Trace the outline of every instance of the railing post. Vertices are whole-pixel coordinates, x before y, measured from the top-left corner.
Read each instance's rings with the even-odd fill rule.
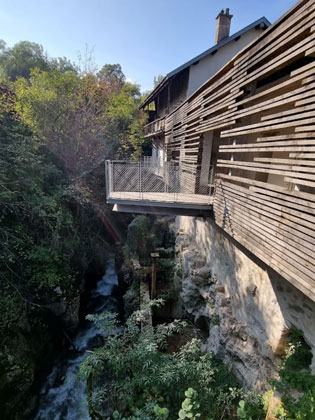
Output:
[[[107,162],[105,159],[104,164],[104,172],[105,188],[106,198],[108,198],[108,182],[107,167]]]
[[[108,199],[111,195],[111,161],[108,161],[108,159],[105,163],[105,169],[106,187],[106,196]]]
[[[177,169],[174,164],[175,183],[174,188],[174,202],[178,201],[177,200],[176,191],[177,193],[178,178],[179,174]]]
[[[214,188],[213,184],[214,178],[214,168],[213,164],[210,168],[210,172],[209,189],[209,204],[211,203],[212,191],[213,187]]]
[[[165,164],[163,168],[163,172],[164,188],[164,193],[166,193],[166,189],[167,177],[167,170],[168,164],[166,161]]]
[[[174,163],[171,164],[172,168],[172,181],[174,193],[174,199],[173,197],[174,203],[176,200],[176,196],[177,180],[177,169]]]
[[[110,193],[114,192],[114,172],[113,167],[114,164],[111,160],[109,168],[109,183],[110,181],[109,185]]]
[[[141,169],[141,159],[139,162],[139,199],[143,198],[142,197],[142,187],[141,183],[142,185]]]
[[[175,179],[176,179],[174,191],[175,193],[174,198],[175,202],[177,201],[178,193],[182,192],[181,191],[181,165],[179,161],[178,166],[175,167],[174,165],[175,175]],[[177,196],[176,194],[177,192]]]
[[[107,160],[106,163],[106,185],[107,193],[107,197],[110,197],[111,192],[110,187],[110,164],[111,162]]]

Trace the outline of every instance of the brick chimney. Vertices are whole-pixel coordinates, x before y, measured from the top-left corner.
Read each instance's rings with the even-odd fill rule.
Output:
[[[218,15],[216,19],[217,19],[217,23],[215,39],[215,43],[218,43],[225,38],[227,38],[230,34],[230,30],[231,20],[233,16],[234,15],[230,15],[229,10],[227,7],[225,13],[223,9],[221,11]]]

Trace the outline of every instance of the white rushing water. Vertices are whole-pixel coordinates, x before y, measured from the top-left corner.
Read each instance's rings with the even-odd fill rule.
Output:
[[[79,330],[74,340],[74,344],[78,352],[69,351],[69,355],[58,363],[47,378],[41,391],[39,409],[37,414],[34,420],[91,420],[88,411],[86,393],[87,395],[86,383],[79,380],[76,375],[78,371],[79,366],[83,360],[85,352],[99,343],[100,335],[99,331],[92,322],[85,321]],[[115,271],[114,257],[108,261],[106,272],[99,282],[98,280],[97,287],[91,292],[89,306],[89,313],[100,314],[109,311],[118,312],[118,302],[116,298],[111,296],[112,291],[114,286],[119,285]]]

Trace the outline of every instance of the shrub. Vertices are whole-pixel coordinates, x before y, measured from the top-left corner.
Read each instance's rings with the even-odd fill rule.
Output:
[[[310,366],[312,359],[312,352],[305,342],[301,333],[294,329],[290,334],[289,339],[280,372],[280,380],[275,383],[276,389],[281,393],[285,412],[280,418],[287,420],[315,420],[315,375],[311,374]]]
[[[114,408],[125,417],[121,417],[129,420],[133,420],[140,416],[141,420],[147,419],[156,419],[158,413],[168,415],[169,420],[177,420],[179,411],[184,403],[185,409],[190,405],[182,400],[193,397],[192,408],[200,414],[202,419],[209,415],[213,420],[227,418],[235,418],[237,404],[245,393],[238,387],[237,382],[227,367],[211,353],[201,353],[201,340],[193,339],[185,345],[176,353],[167,353],[167,338],[173,334],[179,332],[186,326],[185,322],[176,320],[168,324],[164,324],[153,327],[145,324],[146,313],[138,311],[133,313],[122,330],[113,314],[107,314],[100,317],[93,317],[98,326],[102,328],[106,336],[104,346],[89,354],[81,366],[80,371],[81,377],[86,378],[92,376],[96,387],[104,373],[105,368],[111,372],[114,380],[100,387],[106,387],[105,395],[110,395],[114,403]],[[95,397],[92,402],[93,408],[101,412],[104,407],[105,399]],[[161,304],[161,301],[155,301],[152,305]],[[189,396],[193,388],[193,395]],[[95,391],[93,395],[100,395]],[[156,407],[161,406],[161,411]],[[257,416],[256,420],[263,417]]]

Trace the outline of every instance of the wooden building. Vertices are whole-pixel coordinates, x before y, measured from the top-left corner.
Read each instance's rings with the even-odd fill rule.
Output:
[[[165,116],[165,152],[167,161],[179,163],[189,175],[185,180],[191,194],[200,193],[202,186],[213,196],[213,217],[217,225],[262,261],[273,269],[315,302],[315,70],[315,0],[300,0],[296,5],[235,56],[174,110]],[[214,182],[209,185],[209,167],[214,167]]]
[[[180,105],[211,77],[237,54],[237,53],[254,40],[271,24],[265,17],[258,19],[234,34],[230,35],[230,29],[232,17],[228,9],[220,11],[216,19],[216,33],[214,43],[210,48],[168,73],[149,95],[144,102],[141,107],[147,110],[149,115],[149,123],[145,128],[145,136],[152,140],[153,148],[153,157],[159,157],[164,159],[165,121],[167,116]]]

